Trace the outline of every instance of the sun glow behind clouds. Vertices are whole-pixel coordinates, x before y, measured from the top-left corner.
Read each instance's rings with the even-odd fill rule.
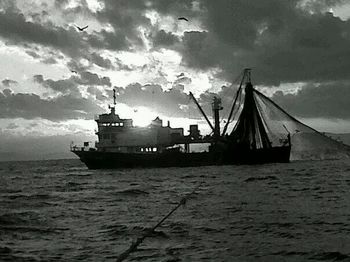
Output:
[[[128,106],[124,104],[117,104],[116,107],[116,114],[118,114],[120,118],[127,119],[132,119],[133,121],[134,126],[137,126],[144,127],[152,123],[150,122],[157,117],[157,113],[146,107],[135,107],[133,108]]]

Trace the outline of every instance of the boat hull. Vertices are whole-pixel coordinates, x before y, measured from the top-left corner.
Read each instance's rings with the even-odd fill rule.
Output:
[[[182,167],[197,166],[214,165],[247,164],[281,163],[285,163],[289,162],[290,152],[290,147],[274,147],[267,149],[261,149],[245,151],[227,152],[219,154],[212,152],[189,153],[177,152],[149,153],[129,153],[109,152],[93,151],[75,150],[73,151],[89,169],[105,169],[126,168],[149,167]]]

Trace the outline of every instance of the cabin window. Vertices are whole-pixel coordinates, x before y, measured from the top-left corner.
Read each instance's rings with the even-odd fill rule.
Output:
[[[145,149],[141,148],[140,151],[143,152],[144,150]]]
[[[155,146],[153,149],[153,152],[156,152],[157,150],[157,148]]]
[[[123,126],[125,124],[121,123],[120,122],[120,126]]]

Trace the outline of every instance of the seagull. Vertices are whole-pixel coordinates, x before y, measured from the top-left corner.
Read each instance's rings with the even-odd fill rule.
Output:
[[[185,17],[179,17],[178,20],[183,20],[188,22],[189,20]]]
[[[84,31],[87,27],[88,29],[88,25],[84,26],[86,27],[82,27],[76,26],[76,28],[80,31]]]

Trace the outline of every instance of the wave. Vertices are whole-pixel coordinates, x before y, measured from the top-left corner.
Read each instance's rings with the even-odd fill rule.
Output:
[[[280,180],[275,176],[270,175],[268,176],[262,176],[254,177],[250,177],[244,180],[244,182],[252,182],[257,181],[272,180]]]
[[[316,254],[311,257],[311,259],[320,260],[324,260],[339,261],[346,260],[348,261],[350,259],[350,255],[345,254],[335,251],[337,252],[323,252]]]
[[[130,188],[128,189],[127,189],[119,191],[114,192],[113,194],[118,195],[124,195],[133,196],[144,195],[148,195],[149,193],[143,190],[135,188]]]

